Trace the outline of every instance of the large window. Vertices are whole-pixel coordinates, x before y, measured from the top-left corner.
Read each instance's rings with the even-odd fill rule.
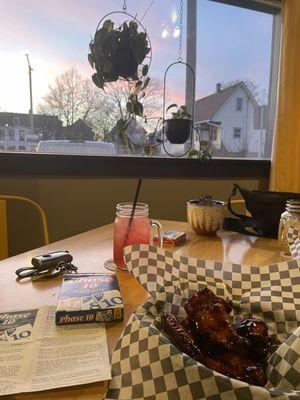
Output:
[[[269,117],[274,118],[269,112],[269,99],[270,77],[272,63],[276,63],[272,58],[272,46],[280,45],[273,33],[273,26],[275,17],[269,13],[230,5],[223,1],[217,1],[197,0],[197,60],[196,64],[197,76],[197,88],[196,117],[201,126],[205,127],[207,123],[218,123],[221,129],[221,147],[211,143],[213,155],[217,157],[254,158],[270,158],[270,144],[273,133]],[[242,137],[243,131],[243,142],[237,146],[237,139]],[[255,2],[242,1],[242,7]],[[238,5],[238,2],[227,1]]]
[[[106,1],[86,0],[42,1],[28,0],[26,7],[18,0],[1,0],[2,6],[1,41],[0,108],[0,140],[15,141],[14,126],[19,128],[19,141],[25,141],[34,145],[16,147],[23,152],[104,155],[119,156],[169,157],[168,152],[178,156],[188,150],[189,143],[172,145],[165,143],[166,152],[162,144],[162,125],[159,118],[163,116],[163,85],[165,69],[180,56],[186,61],[186,55],[195,71],[196,81],[194,121],[195,125],[193,147],[198,151],[201,142],[206,141],[214,157],[255,158],[268,158],[272,133],[272,116],[269,112],[270,71],[277,60],[272,58],[272,46],[279,46],[279,42],[273,33],[274,16],[271,9],[250,9],[230,5],[231,1],[205,0],[184,0],[183,5],[183,26],[180,25],[180,0],[127,0],[127,11],[138,18],[146,29],[152,44],[152,60],[149,71],[150,81],[141,98],[144,116],[133,119],[126,125],[125,137],[118,121],[123,120],[128,112],[128,97],[133,91],[132,85],[125,81],[108,84],[104,91],[95,86],[91,78],[94,72],[88,62],[87,56],[90,39],[94,35],[97,24],[108,12],[122,10],[123,1],[117,0]],[[179,107],[186,104],[191,114],[190,76],[183,65],[175,65],[168,73],[166,84],[166,107],[175,102]],[[117,27],[129,17],[113,14],[103,19],[112,19]],[[30,116],[29,68],[32,75],[33,115]],[[178,53],[181,29],[182,33],[182,54]],[[177,109],[173,108],[165,115],[170,119]],[[237,138],[241,137],[243,131],[243,142],[237,147]],[[7,151],[12,150],[12,146],[6,146]]]

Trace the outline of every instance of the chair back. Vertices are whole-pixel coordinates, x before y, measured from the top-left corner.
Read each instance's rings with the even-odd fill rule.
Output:
[[[26,202],[33,206],[39,213],[41,219],[42,225],[44,243],[45,245],[49,244],[49,240],[48,225],[46,215],[44,211],[40,205],[34,201],[28,198],[22,196],[8,195],[0,195],[0,260],[4,259],[8,257],[8,238],[7,215],[7,201],[19,201]]]

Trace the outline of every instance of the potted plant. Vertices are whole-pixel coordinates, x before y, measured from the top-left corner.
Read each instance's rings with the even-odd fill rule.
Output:
[[[104,22],[101,28],[97,30],[93,39],[90,43],[90,52],[88,55],[89,64],[96,70],[92,77],[93,81],[99,88],[104,89],[105,83],[118,81],[119,77],[129,81],[139,81],[142,86],[141,78],[147,76],[149,65],[143,63],[150,50],[150,46],[147,37],[147,32],[138,32],[138,23],[133,20],[129,22],[125,22],[115,29],[113,21],[109,19]]]
[[[202,235],[211,236],[215,236],[218,230],[222,227],[225,214],[226,207],[224,202],[217,200],[213,200],[212,196],[206,194],[195,200],[189,200],[187,203],[187,217],[188,221],[195,233]]]
[[[134,19],[129,22],[125,22],[116,28],[114,22],[109,19],[103,23],[102,27],[98,28],[93,39],[90,43],[90,52],[88,55],[89,64],[97,71],[92,75],[92,79],[95,85],[104,90],[106,83],[114,82],[120,79],[133,83],[131,92],[126,103],[126,112],[116,123],[122,143],[126,146],[131,149],[133,145],[129,138],[126,134],[126,130],[131,120],[137,117],[144,117],[143,105],[140,100],[146,95],[144,91],[150,82],[150,78],[147,76],[150,65],[144,62],[147,57],[150,61],[151,57],[147,56],[151,50],[146,31],[139,32],[139,25]]]
[[[183,105],[179,107],[175,104],[171,104],[167,109],[166,112],[175,107],[177,110],[176,112],[172,112],[172,119],[167,119],[164,123],[164,127],[166,136],[170,143],[175,144],[182,144],[186,142],[190,136],[193,126],[191,116],[187,111],[187,107]]]

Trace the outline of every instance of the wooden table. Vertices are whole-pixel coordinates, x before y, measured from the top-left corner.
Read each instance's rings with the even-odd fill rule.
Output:
[[[112,257],[112,224],[99,228],[8,259],[0,261],[0,303],[1,311],[6,311],[30,308],[45,305],[56,305],[61,283],[61,278],[40,282],[33,283],[27,280],[19,283],[15,280],[15,270],[22,266],[30,265],[30,261],[33,256],[56,250],[69,250],[74,257],[74,262],[79,268],[79,272],[105,272],[104,261]],[[217,237],[209,237],[199,236],[193,233],[187,223],[170,221],[161,221],[164,229],[182,231],[187,231],[187,241],[183,246],[169,249],[181,255],[206,259],[221,260],[245,264],[262,265],[287,259],[282,257],[276,240],[261,238],[250,237],[228,232],[220,232]],[[147,292],[126,272],[119,272],[118,276],[125,308],[124,322],[107,324],[109,351],[111,353],[130,315],[147,299]],[[97,400],[102,399],[106,388],[106,383],[96,383],[87,385],[58,389],[35,393],[21,394],[1,397],[5,399],[30,399]]]

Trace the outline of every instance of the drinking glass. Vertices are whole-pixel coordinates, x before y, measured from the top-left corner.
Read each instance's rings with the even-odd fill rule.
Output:
[[[163,238],[162,233],[162,226],[158,221],[150,220],[148,215],[149,213],[149,208],[147,204],[143,203],[137,203],[133,213],[133,203],[131,202],[117,204],[116,211],[116,217],[113,230],[113,261],[114,267],[110,264],[106,262],[106,268],[111,269],[117,268],[121,270],[127,270],[124,260],[123,253],[124,247],[134,244],[150,244],[150,226],[157,226],[160,247],[162,247],[162,242]]]

